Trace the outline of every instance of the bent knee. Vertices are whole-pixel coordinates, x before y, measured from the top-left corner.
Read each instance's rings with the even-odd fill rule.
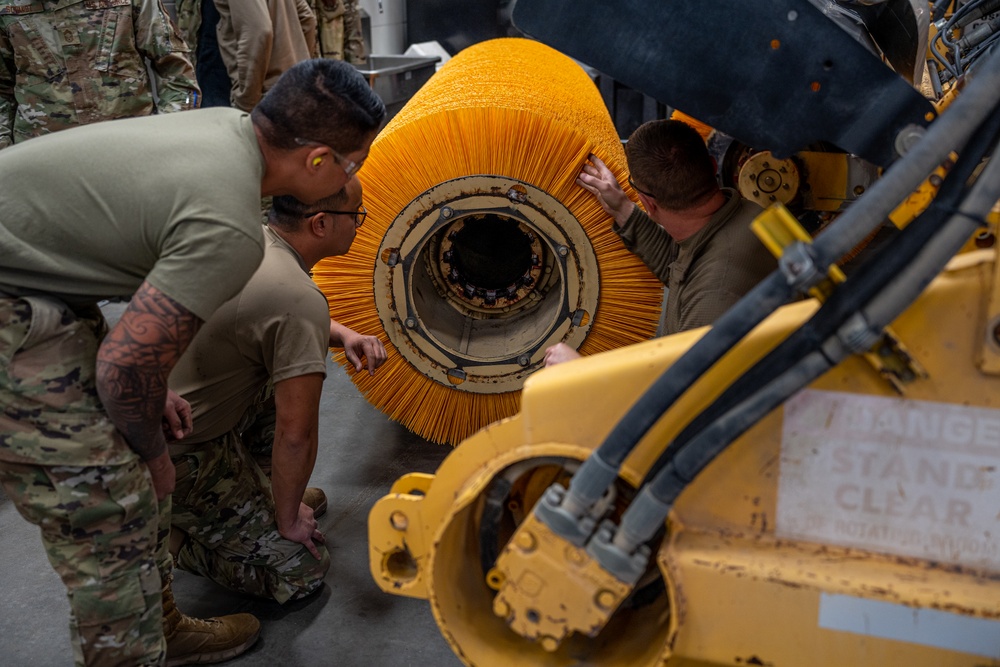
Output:
[[[322,545],[317,545],[321,558],[317,559],[303,547],[301,556],[288,563],[289,567],[283,568],[278,574],[281,583],[274,592],[274,599],[280,603],[301,599],[312,595],[321,589],[326,575],[330,568],[331,562],[328,549]]]

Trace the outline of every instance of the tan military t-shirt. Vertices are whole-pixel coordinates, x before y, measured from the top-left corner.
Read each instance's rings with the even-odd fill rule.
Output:
[[[265,166],[249,116],[234,109],[216,108],[96,123],[37,138],[0,151],[0,292],[11,295],[50,294],[75,305],[113,297],[129,297],[145,279],[204,320],[245,284],[261,259],[263,242],[259,220],[260,188]]]
[[[269,378],[276,382],[312,373],[326,373],[326,357],[329,345],[330,323],[327,299],[309,277],[298,253],[270,228],[265,227],[266,246],[264,260],[241,293],[224,304],[199,332],[170,376],[170,387],[191,403],[195,431],[182,442],[183,446],[208,441],[235,428]]]

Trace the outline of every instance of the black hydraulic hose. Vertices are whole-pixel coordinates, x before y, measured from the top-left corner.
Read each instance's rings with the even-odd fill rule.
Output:
[[[936,42],[941,39],[941,35],[939,34],[931,40],[929,45],[935,60],[938,62],[956,79],[960,77],[961,73],[954,64],[943,55],[940,52],[937,47]]]
[[[618,468],[638,441],[673,403],[678,398],[729,349],[776,309],[790,301],[797,293],[780,271],[774,271],[716,321],[711,329],[655,381],[618,423],[595,454],[612,466]]]
[[[948,26],[952,28],[963,28],[976,20],[1000,10],[1000,0],[984,0],[976,3],[973,8],[971,2],[964,7],[970,7],[969,11],[963,11],[961,15],[955,20],[953,25]]]
[[[626,550],[646,541],[662,524],[671,505],[697,474],[734,440],[789,397],[851,353],[851,347],[843,344],[839,327],[851,317],[835,294],[806,326],[796,332],[755,367],[776,365],[756,380],[757,390],[747,395],[690,440],[640,493],[623,517],[615,543]],[[909,235],[914,239],[924,236],[929,228],[933,241],[920,245],[916,258],[887,285],[871,294],[864,307],[857,311],[865,328],[872,332],[879,331],[902,312],[919,294],[968,238],[1000,195],[1000,159],[994,159],[987,166],[958,211],[942,205],[928,211],[910,226],[917,232]],[[989,123],[995,139],[1000,122]],[[952,182],[964,187],[964,179],[954,178]],[[940,217],[947,217],[947,224],[939,226]],[[782,357],[794,359],[792,363],[782,362]]]
[[[953,0],[935,0],[932,10],[931,20],[936,21],[942,18],[948,6]]]
[[[484,495],[482,511],[480,515],[478,536],[481,568],[485,577],[494,566],[500,553],[499,534],[506,503],[511,487],[511,483],[503,477],[495,477]]]
[[[803,331],[812,330],[816,321],[826,318],[839,324],[848,315],[870,300],[882,287],[898,277],[939,231],[939,227],[954,211],[963,195],[964,185],[1000,131],[1000,109],[979,130],[949,174],[936,198],[927,212],[903,231],[892,245],[884,248],[855,272],[845,289],[839,289]],[[794,350],[791,345],[797,338],[794,334],[740,378],[684,428],[666,448],[646,474],[647,481],[658,473],[688,442],[786,368],[793,360],[806,353],[808,346]],[[836,330],[827,328],[808,343],[824,339]]]

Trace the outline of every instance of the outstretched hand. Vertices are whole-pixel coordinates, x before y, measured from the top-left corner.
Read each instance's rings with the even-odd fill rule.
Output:
[[[559,343],[546,349],[544,360],[544,367],[550,367],[568,361],[581,358],[581,354],[565,343]]]
[[[387,354],[383,344],[376,336],[362,335],[349,329],[341,335],[346,358],[359,373],[367,365],[368,373],[373,376],[375,372],[386,360]],[[362,362],[362,358],[366,360],[366,364]]]
[[[602,160],[592,153],[588,158],[589,162],[585,163],[576,181],[577,184],[595,195],[602,208],[616,221],[619,226],[624,226],[634,209],[635,205],[627,196],[611,171]]]

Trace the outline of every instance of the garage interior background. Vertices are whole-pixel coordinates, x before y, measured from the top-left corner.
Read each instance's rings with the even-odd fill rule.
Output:
[[[435,41],[450,56],[473,44],[498,37],[524,36],[512,23],[510,15],[515,0],[360,0],[363,32],[368,54],[394,56],[404,54],[413,44],[418,52],[428,53],[419,46]],[[625,140],[643,121],[668,117],[669,110],[665,105],[589,67],[583,66],[599,88],[620,137]],[[175,17],[175,0],[164,0],[164,7]],[[379,76],[378,67],[367,70]]]

